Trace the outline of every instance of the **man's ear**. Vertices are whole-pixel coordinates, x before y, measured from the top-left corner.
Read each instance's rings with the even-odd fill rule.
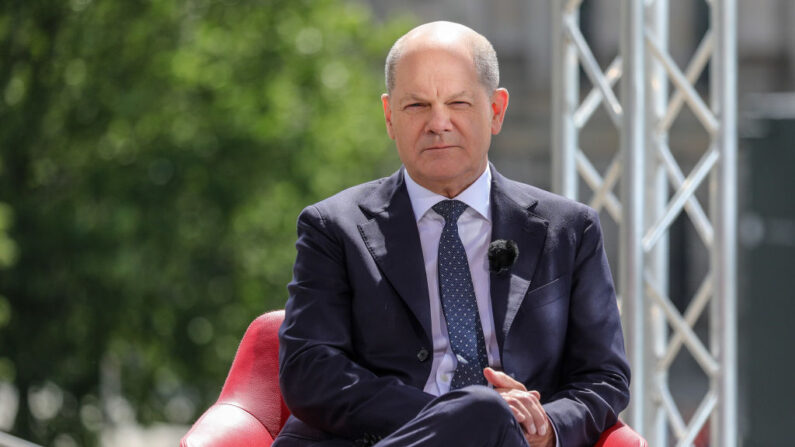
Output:
[[[387,132],[390,138],[394,140],[395,139],[393,131],[391,118],[392,112],[390,105],[390,98],[388,93],[383,93],[381,97],[384,113],[385,120],[386,124]]]
[[[504,87],[496,89],[491,98],[491,108],[492,114],[491,131],[494,136],[500,132],[505,116],[509,101],[509,93]]]

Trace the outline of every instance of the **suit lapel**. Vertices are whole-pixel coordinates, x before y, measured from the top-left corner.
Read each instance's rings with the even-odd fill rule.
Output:
[[[430,309],[427,282],[418,230],[408,194],[404,183],[401,169],[383,182],[373,195],[364,200],[359,206],[371,219],[357,226],[365,244],[385,277],[418,320],[430,341],[431,333]]]
[[[491,274],[490,290],[498,343],[501,353],[507,335],[529,287],[542,252],[547,235],[548,222],[530,212],[538,201],[497,172],[492,166],[493,181],[491,191],[492,241],[500,239],[511,240],[517,242],[519,254],[515,263],[509,271],[500,275]]]

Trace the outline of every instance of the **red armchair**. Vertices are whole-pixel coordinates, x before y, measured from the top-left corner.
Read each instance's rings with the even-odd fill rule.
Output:
[[[289,411],[283,401],[278,385],[278,329],[284,317],[284,311],[278,310],[261,315],[251,323],[242,340],[218,400],[197,421],[181,441],[180,447],[269,447],[289,416]],[[620,421],[604,432],[595,447],[647,447],[646,440]]]

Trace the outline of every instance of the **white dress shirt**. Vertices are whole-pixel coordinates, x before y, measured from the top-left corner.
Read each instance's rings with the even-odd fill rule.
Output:
[[[417,184],[404,169],[404,177],[419,232],[425,267],[430,301],[430,310],[433,345],[433,359],[431,373],[424,388],[425,392],[437,396],[448,392],[457,363],[456,358],[450,346],[445,317],[441,306],[438,283],[437,264],[439,239],[445,222],[444,218],[432,209],[433,205],[448,198],[433,192]],[[501,363],[495,330],[492,306],[490,296],[490,280],[487,253],[492,231],[490,200],[491,174],[488,165],[483,174],[471,185],[454,198],[468,205],[458,221],[459,234],[466,252],[485,341],[489,365],[494,368],[501,368]]]

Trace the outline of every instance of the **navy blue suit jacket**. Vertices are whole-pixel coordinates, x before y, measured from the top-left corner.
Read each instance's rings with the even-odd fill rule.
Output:
[[[434,397],[422,391],[430,373],[433,352],[428,292],[419,234],[401,171],[389,177],[353,187],[303,210],[298,220],[297,254],[284,321],[280,331],[280,383],[285,401],[293,414],[280,436],[287,445],[313,445],[317,440],[368,439],[389,434],[412,418]],[[540,391],[545,409],[556,428],[561,446],[592,445],[628,403],[629,374],[613,284],[603,247],[598,215],[587,206],[503,177],[491,166],[492,239],[514,240],[520,253],[510,272],[490,277],[491,300],[503,370],[529,388]]]

